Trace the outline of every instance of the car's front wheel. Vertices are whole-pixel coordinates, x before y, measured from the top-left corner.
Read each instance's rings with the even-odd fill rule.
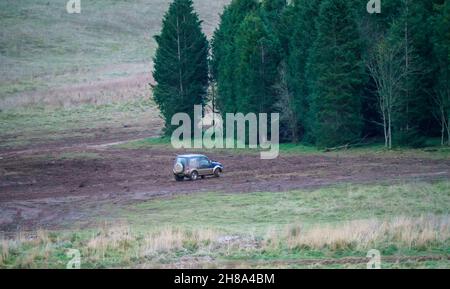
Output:
[[[193,171],[190,176],[190,178],[192,181],[196,181],[198,179],[199,175],[197,171]]]
[[[220,177],[221,170],[218,168],[217,167],[214,171],[214,175],[216,178]]]

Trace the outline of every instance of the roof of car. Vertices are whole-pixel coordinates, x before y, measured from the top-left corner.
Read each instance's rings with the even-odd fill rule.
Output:
[[[180,155],[177,157],[182,158],[189,158],[202,157],[206,157],[206,156],[198,154],[187,154],[185,155]]]

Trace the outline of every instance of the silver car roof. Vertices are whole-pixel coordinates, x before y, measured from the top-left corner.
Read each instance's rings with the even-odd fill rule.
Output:
[[[188,154],[186,155],[180,155],[176,157],[181,158],[189,158],[202,157],[206,157],[205,155],[195,154]]]

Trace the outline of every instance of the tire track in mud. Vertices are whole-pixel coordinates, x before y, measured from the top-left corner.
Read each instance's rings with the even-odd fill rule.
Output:
[[[171,171],[174,158],[179,151],[158,147],[128,150],[114,147],[131,140],[117,138],[113,140],[102,140],[89,144],[67,142],[56,148],[40,147],[18,152],[8,152],[9,156],[0,160],[0,231],[7,231],[40,227],[57,227],[64,223],[87,222],[94,217],[107,217],[113,213],[99,209],[106,205],[120,206],[152,199],[205,192],[246,193],[262,191],[271,192],[319,188],[339,184],[359,184],[394,183],[408,181],[430,181],[450,179],[450,160],[438,160],[409,157],[352,156],[312,155],[282,155],[277,159],[270,161],[262,161],[257,154],[235,154],[227,152],[213,152],[208,155],[212,158],[222,162],[225,166],[224,176],[218,179],[210,178],[194,182],[179,183],[174,180]],[[91,153],[96,156],[90,158],[58,158],[63,153],[82,154]],[[53,157],[41,157],[46,153],[50,153]]]

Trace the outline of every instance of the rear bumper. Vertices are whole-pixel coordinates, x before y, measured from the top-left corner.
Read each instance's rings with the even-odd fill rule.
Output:
[[[182,177],[185,176],[183,177],[188,177],[190,175],[190,171],[188,170],[189,171],[185,171],[181,173],[178,173],[174,171],[173,172],[174,175]]]
[[[188,175],[184,173],[178,173],[174,172],[172,173],[176,176],[181,176],[179,177],[186,176]]]

